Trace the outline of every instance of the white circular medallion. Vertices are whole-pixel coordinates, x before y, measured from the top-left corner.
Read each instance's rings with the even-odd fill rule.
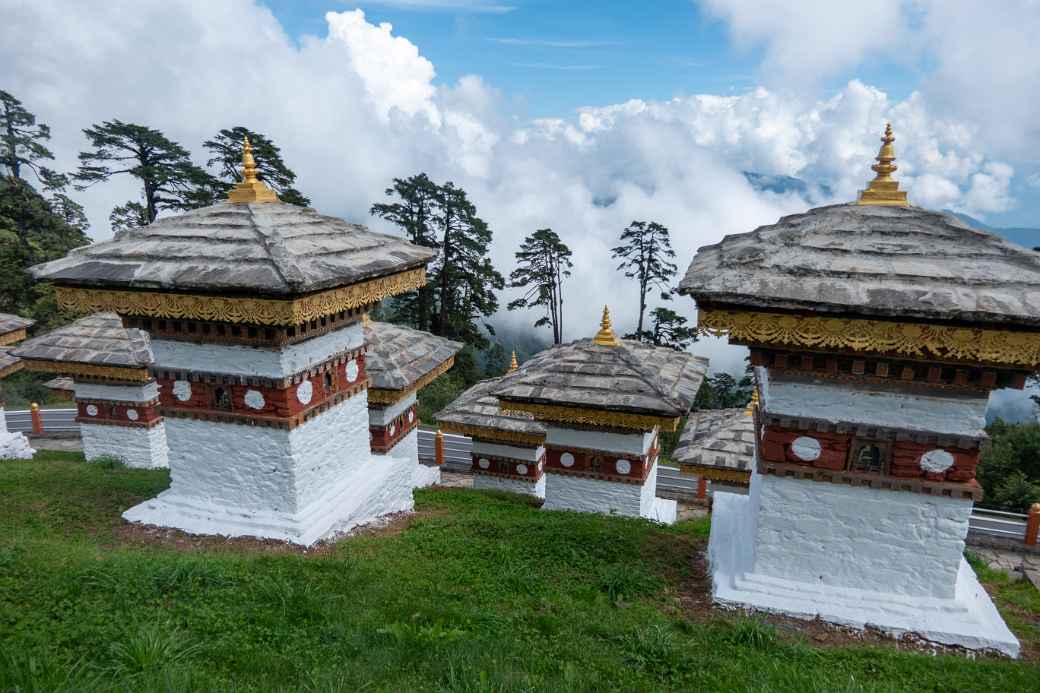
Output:
[[[631,470],[631,464],[628,460],[622,459],[618,459],[615,463],[615,467],[616,471],[620,474],[628,474]]]
[[[313,386],[310,380],[305,380],[299,384],[296,391],[296,397],[301,404],[306,405],[311,401],[313,394]]]
[[[172,391],[175,397],[179,401],[186,401],[191,398],[192,392],[191,382],[183,380],[176,380],[173,385]]]
[[[822,448],[818,440],[807,436],[803,436],[795,439],[791,445],[791,452],[799,459],[805,461],[813,461],[819,458]]]
[[[490,461],[485,458],[481,458],[478,462],[478,466],[482,469],[488,469],[490,466]]]
[[[396,430],[396,425],[392,423],[389,427],[389,435],[393,436],[395,434]]]
[[[261,410],[265,405],[265,399],[260,391],[252,389],[248,389],[244,396],[244,401],[247,406],[255,410]]]
[[[414,411],[410,410],[407,417],[408,418],[408,422],[411,423],[414,421]]]
[[[139,417],[137,410],[131,408],[126,411],[126,415],[129,420],[133,421],[137,421]]]
[[[345,374],[348,381],[352,383],[356,381],[359,373],[359,368],[356,359],[352,359],[346,363]]]
[[[570,467],[574,465],[575,460],[573,455],[568,452],[564,452],[560,458],[560,462],[563,467]]]
[[[937,449],[926,452],[922,455],[919,464],[923,471],[931,473],[941,473],[946,471],[953,466],[955,461],[953,455],[947,451],[942,449]]]
[[[522,476],[527,474],[529,468],[524,464],[519,464],[516,468],[517,474]]]
[[[96,405],[92,404],[88,404],[86,408],[86,413],[90,416],[95,417],[98,413],[98,409]]]

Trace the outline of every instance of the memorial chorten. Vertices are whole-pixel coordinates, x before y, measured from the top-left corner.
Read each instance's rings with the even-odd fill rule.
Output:
[[[455,354],[463,347],[461,343],[408,327],[382,322],[369,321],[366,317],[364,328],[366,347],[366,367],[371,383],[368,395],[369,409],[369,428],[373,453],[392,455],[409,460],[414,467],[414,483],[418,488],[440,483],[440,467],[421,464],[419,458],[417,392],[454,366]]]
[[[22,358],[28,370],[71,375],[85,460],[112,456],[132,468],[164,468],[168,466],[167,443],[163,418],[159,411],[159,394],[156,381],[148,372],[152,357],[148,334],[138,329],[126,329],[116,313],[96,313],[31,339],[15,349],[15,354]]]
[[[24,433],[8,431],[6,419],[2,384],[0,384],[0,459],[32,459],[34,451]],[[0,380],[21,370],[24,366],[22,360],[12,355],[10,347],[0,347]]]
[[[115,311],[127,326],[149,332],[169,446],[171,488],[125,513],[125,519],[201,533],[279,538],[305,545],[388,513],[412,509],[412,468],[407,460],[371,454],[362,315],[385,298],[422,287],[433,251],[311,210],[283,203],[257,177],[249,141],[244,142],[244,175],[225,202],[162,219],[109,241],[77,249],[64,258],[34,268],[35,277],[53,282],[60,306],[82,312]]]
[[[670,349],[617,338],[612,329],[609,312],[605,307],[600,330],[595,337],[549,348],[528,360],[521,369],[492,390],[504,412],[527,414],[545,426],[546,474],[545,509],[573,510],[643,517],[667,523],[676,521],[676,501],[655,497],[660,430],[675,431],[680,419],[688,413],[707,370],[707,360]]]
[[[754,404],[748,407],[714,410],[705,410],[691,413],[669,461],[679,467],[683,474],[697,477],[711,482],[712,491],[722,491],[746,493],[755,461],[755,443]]]
[[[20,359],[13,355],[8,347],[26,338],[28,328],[35,324],[34,320],[11,314],[0,313],[0,380],[22,370],[24,364]],[[34,453],[25,434],[8,431],[7,426],[3,391],[0,385],[0,459],[31,459]]]
[[[500,409],[498,399],[493,393],[518,376],[519,370],[514,353],[509,373],[503,376],[482,381],[474,385],[438,413],[436,417],[442,431],[470,436],[473,442],[471,454],[475,489],[508,491],[545,499],[545,427],[530,414],[521,412],[507,412]]]
[[[860,627],[869,625],[894,634],[914,632],[931,641],[1017,655],[1020,648],[962,555],[970,514],[982,491],[975,479],[989,393],[995,388],[1020,387],[1040,363],[1040,254],[967,226],[949,215],[909,206],[892,179],[894,155],[889,127],[874,169],[878,174],[857,202],[814,209],[700,249],[679,289],[696,299],[700,329],[750,347],[761,403],[756,419],[757,461],[747,497],[723,493],[715,498],[709,554],[716,601]]]

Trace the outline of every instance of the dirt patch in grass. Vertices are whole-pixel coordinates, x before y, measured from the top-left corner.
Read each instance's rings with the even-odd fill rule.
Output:
[[[280,540],[251,537],[226,537],[215,535],[195,535],[171,528],[133,523],[126,523],[114,529],[115,547],[159,546],[187,553],[203,553],[215,551],[223,551],[246,554],[292,554],[306,556],[327,556],[333,553],[338,542],[355,537],[377,536],[388,537],[395,536],[405,531],[414,521],[448,514],[440,510],[391,513],[370,524],[363,525],[307,547]]]

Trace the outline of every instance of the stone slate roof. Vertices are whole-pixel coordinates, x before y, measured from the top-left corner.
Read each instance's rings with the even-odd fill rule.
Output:
[[[707,359],[663,347],[656,347],[624,339],[615,347],[597,345],[587,339],[552,347],[529,359],[515,377],[503,382],[493,393],[502,400],[614,411],[677,418],[688,413],[707,370]]]
[[[19,363],[21,359],[20,359],[12,353],[13,350],[9,347],[0,347],[0,372],[4,371],[9,368]]]
[[[0,313],[0,335],[5,334],[30,327],[35,324],[34,320],[12,314]]]
[[[31,268],[35,277],[65,284],[117,288],[188,291],[221,294],[295,295],[346,285],[423,266],[436,252],[392,236],[371,232],[367,228],[293,205],[275,202],[251,204],[222,203],[158,220],[150,225],[120,234],[116,239],[79,248],[64,258]]]
[[[439,412],[435,418],[440,423],[485,428],[528,435],[544,436],[546,428],[531,417],[515,413],[506,414],[500,410],[498,398],[492,392],[512,380],[519,371],[501,377],[480,381],[464,392],[450,404]]]
[[[747,472],[749,476],[754,466],[754,417],[748,414],[745,408],[738,409],[704,410],[690,415],[676,447],[671,456],[671,460],[674,464]]]
[[[123,367],[147,367],[153,360],[148,333],[141,330],[124,328],[120,319],[115,313],[95,313],[79,319],[74,322],[23,342],[14,351],[15,355],[24,359]]]
[[[680,285],[680,292],[693,295],[699,304],[725,304],[764,309],[811,309],[815,311],[890,317],[1019,324],[1040,326],[1040,255],[989,233],[973,229],[951,215],[914,208],[843,204],[812,209],[805,213],[783,217],[777,224],[761,227],[749,233],[728,236],[716,244],[700,248]]]
[[[403,390],[409,388],[450,359],[463,347],[461,343],[408,327],[382,322],[370,322],[365,326],[366,360],[366,370],[372,382],[371,387],[378,389]]]
[[[44,383],[45,387],[52,390],[65,391],[74,391],[74,382],[71,377],[63,376],[59,376]]]

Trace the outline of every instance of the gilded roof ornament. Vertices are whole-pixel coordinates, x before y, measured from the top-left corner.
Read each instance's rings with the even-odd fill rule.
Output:
[[[615,347],[620,346],[620,342],[617,337],[612,328],[611,320],[608,307],[604,306],[600,329],[593,339],[593,343],[597,345],[609,347]]]
[[[861,191],[858,200],[858,205],[897,206],[908,207],[907,192],[898,190],[898,182],[890,176],[899,168],[894,164],[895,156],[893,144],[895,140],[890,122],[886,126],[884,135],[881,139],[882,145],[876,158],[877,163],[870,168],[878,175],[868,183],[867,188]]]
[[[755,411],[758,407],[760,401],[757,386],[753,391],[752,397],[747,406],[745,413],[748,416],[754,416]]]
[[[508,371],[510,373],[517,371],[519,366],[515,349],[512,353],[510,365]]]
[[[233,187],[228,196],[228,201],[232,203],[256,203],[277,202],[278,198],[274,191],[257,178],[257,168],[248,136],[244,136],[243,145],[243,180]]]

